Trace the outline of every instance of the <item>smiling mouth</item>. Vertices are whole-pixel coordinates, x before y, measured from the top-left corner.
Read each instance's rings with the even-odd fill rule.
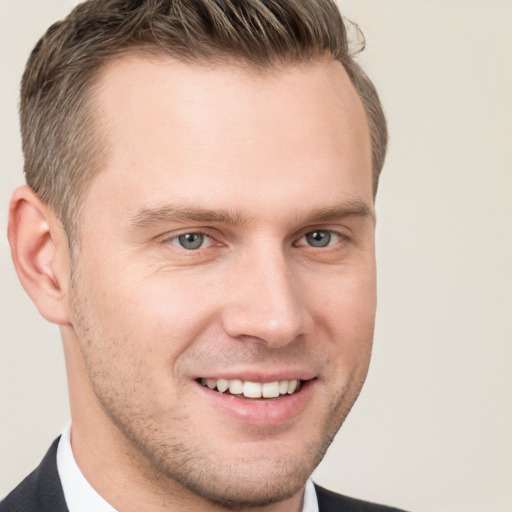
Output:
[[[262,383],[258,382],[243,381],[238,379],[226,380],[228,379],[209,379],[203,378],[197,380],[201,385],[219,393],[254,399],[273,399],[287,395],[291,395],[298,392],[301,386],[301,380],[295,379]]]

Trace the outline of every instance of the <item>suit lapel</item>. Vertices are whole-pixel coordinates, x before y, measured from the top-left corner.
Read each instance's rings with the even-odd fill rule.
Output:
[[[60,437],[55,440],[36,471],[36,479],[37,485],[36,489],[37,499],[40,505],[40,512],[68,512],[58,472],[56,458],[58,444]]]
[[[57,438],[50,448],[39,466],[16,487],[0,504],[0,508],[1,512],[69,512],[65,500],[58,473],[56,457],[59,438]]]

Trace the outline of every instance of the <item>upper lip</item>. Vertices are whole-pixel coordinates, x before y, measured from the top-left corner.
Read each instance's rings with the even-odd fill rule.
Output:
[[[211,379],[240,380],[244,381],[264,383],[287,380],[300,380],[304,381],[313,379],[317,376],[313,371],[301,369],[286,369],[288,370],[274,371],[267,371],[243,370],[232,370],[209,372],[203,375],[200,375],[196,378],[200,379],[202,378]]]

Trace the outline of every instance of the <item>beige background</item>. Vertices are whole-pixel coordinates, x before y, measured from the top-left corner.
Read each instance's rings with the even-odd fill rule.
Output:
[[[510,511],[512,507],[512,163],[512,1],[503,0],[340,0],[344,13],[361,24],[369,44],[360,60],[376,82],[388,113],[392,141],[378,199],[379,306],[374,355],[370,376],[356,407],[315,476],[318,482],[334,490],[419,511]],[[10,262],[5,235],[1,235],[0,250],[0,497],[34,467],[68,419],[65,378],[58,329],[42,321],[20,287]],[[23,180],[16,110],[18,82],[28,53],[46,27],[66,12],[73,0],[0,0],[0,107],[0,226],[5,232],[8,200],[12,189]]]

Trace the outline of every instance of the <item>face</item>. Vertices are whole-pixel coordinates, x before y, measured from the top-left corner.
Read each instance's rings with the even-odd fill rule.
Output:
[[[370,140],[362,106],[341,64],[324,61],[262,73],[231,67],[209,67],[162,60],[123,59],[111,64],[102,75],[95,105],[109,136],[107,161],[84,197],[79,249],[73,267],[71,307],[74,315],[64,343],[79,355],[70,379],[72,407],[80,395],[81,412],[73,418],[75,431],[109,432],[117,439],[110,449],[112,458],[126,454],[160,485],[231,506],[264,504],[296,495],[322,457],[360,391],[369,364],[375,309],[374,220],[372,206]]]

